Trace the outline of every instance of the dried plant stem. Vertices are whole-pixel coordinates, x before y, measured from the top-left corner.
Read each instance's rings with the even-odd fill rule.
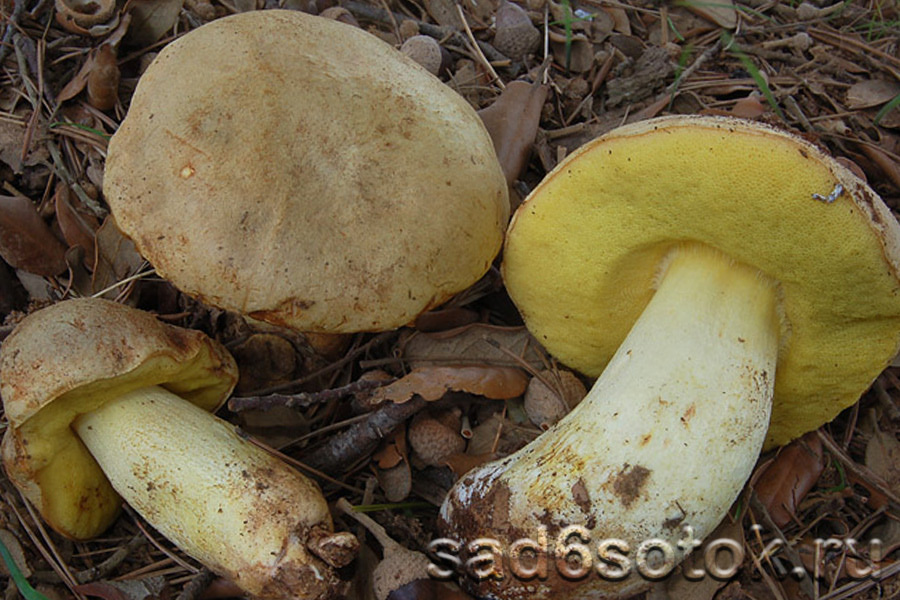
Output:
[[[359,18],[386,24],[391,24],[391,17],[399,23],[409,20],[414,21],[418,26],[420,33],[434,38],[442,42],[447,40],[462,45],[463,36],[453,28],[440,26],[424,22],[396,12],[390,12],[390,16],[386,10],[356,0],[346,0],[340,4],[355,16]],[[507,61],[507,58],[489,43],[478,40],[477,45],[488,59],[496,62]]]
[[[386,403],[367,415],[366,419],[352,425],[342,432],[329,438],[327,442],[304,457],[303,463],[321,471],[336,472],[342,471],[361,458],[369,455],[375,450],[382,439],[389,436],[403,423],[425,407],[427,403],[419,396],[415,396],[410,400],[402,404]]]
[[[135,536],[124,545],[115,550],[111,555],[102,562],[95,566],[77,573],[73,576],[77,583],[81,584],[105,578],[124,562],[125,559],[135,550],[146,543],[146,539],[143,533]]]
[[[349,395],[378,388],[392,381],[358,380],[358,381],[336,388],[309,393],[303,392],[288,395],[278,394],[273,394],[265,396],[233,397],[228,402],[228,409],[234,412],[239,412],[245,410],[256,409],[265,411],[277,406],[283,406],[289,408],[303,408],[316,404],[337,400]]]
[[[337,486],[353,493],[362,493],[363,490],[347,484],[330,476],[322,471],[311,467],[304,463],[287,455],[282,452],[263,443],[253,438],[249,438],[250,442],[283,461],[303,471],[324,481],[327,481]]]
[[[42,556],[70,590],[80,600],[84,600],[84,596],[75,590],[77,586],[75,579],[67,565],[62,559],[55,547],[51,543],[47,532],[32,506],[20,491],[19,495],[32,520],[35,524],[44,542],[40,542],[37,535],[27,523],[17,508],[8,497],[4,497],[7,505],[14,513],[20,524]]]
[[[340,498],[336,503],[336,507],[346,515],[354,519],[366,529],[376,540],[383,548],[400,549],[399,544],[389,536],[384,528],[370,517],[362,513],[357,512],[351,504],[344,498]]]
[[[861,581],[854,581],[837,588],[826,594],[818,597],[818,600],[840,600],[855,597],[860,594],[881,583],[900,574],[900,562],[894,562],[894,563]]]
[[[142,519],[131,507],[125,504],[125,509],[129,514],[135,524],[142,533],[145,538],[158,550],[182,569],[190,573],[197,573],[199,569],[191,565],[159,543],[146,528]]]
[[[94,298],[98,298],[117,288],[128,284],[143,278],[149,277],[156,274],[156,271],[153,267],[145,271],[140,271],[134,274],[114,283],[106,288],[95,293],[90,297]]]
[[[8,17],[2,38],[0,41],[0,66],[4,62],[13,46],[12,39],[14,33],[18,27],[20,20],[25,9],[25,0],[15,0],[12,11]]]
[[[208,568],[204,568],[190,579],[190,581],[185,585],[181,592],[177,595],[176,600],[195,600],[202,594],[214,579],[214,575]]]
[[[893,492],[885,481],[879,476],[866,467],[858,463],[848,456],[844,450],[832,439],[830,435],[820,429],[817,433],[824,446],[852,473],[865,481],[892,502],[896,507],[900,507],[900,498]]]
[[[477,42],[465,16],[464,12],[460,4],[456,4],[456,8],[467,35],[469,42],[481,63],[484,68],[489,72],[492,78],[492,83],[495,83],[501,90],[505,90],[505,85],[482,50],[481,46]]]

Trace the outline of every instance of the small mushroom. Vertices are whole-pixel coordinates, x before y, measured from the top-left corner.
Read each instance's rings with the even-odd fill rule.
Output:
[[[441,535],[465,544],[487,537],[507,551],[517,539],[547,540],[550,554],[581,543],[602,555],[593,565],[583,562],[567,571],[566,556],[554,555],[546,578],[464,577],[463,582],[476,596],[496,598],[613,598],[637,593],[650,584],[640,573],[642,547],[664,548],[669,570],[719,523],[745,484],[762,448],[780,445],[822,425],[853,403],[896,354],[900,345],[900,225],[872,189],[842,165],[799,137],[754,122],[714,117],[668,117],[624,126],[580,148],[550,173],[518,210],[508,232],[502,268],[507,288],[533,335],[563,362],[599,379],[580,405],[547,432],[515,454],[464,475],[447,496],[440,514]],[[628,571],[602,557],[606,540],[620,540],[612,553],[628,558]]]
[[[240,436],[232,426],[210,414],[228,397],[238,377],[234,361],[221,345],[199,332],[164,325],[148,313],[100,299],[63,301],[27,316],[4,342],[0,354],[0,391],[9,425],[2,443],[2,460],[10,479],[55,530],[72,539],[87,539],[102,533],[116,518],[123,498],[165,537],[215,572],[230,579],[254,597],[274,600],[335,598],[342,586],[334,569],[351,561],[358,545],[351,533],[334,533],[327,504],[315,483]]]
[[[346,499],[342,498],[337,501],[337,508],[345,514],[359,522],[382,547],[383,557],[373,571],[371,579],[371,590],[375,600],[402,600],[413,598],[444,600],[466,598],[454,584],[437,580],[429,574],[432,567],[430,558],[421,552],[407,549],[392,539],[382,526],[363,513],[356,512]]]
[[[509,211],[506,185],[491,140],[476,113],[462,97],[391,46],[357,27],[293,11],[272,9],[237,14],[208,23],[166,46],[140,79],[126,118],[110,142],[103,191],[119,226],[160,273],[182,291],[212,305],[304,332],[333,333],[386,330],[402,326],[477,281],[489,268],[500,247]]]

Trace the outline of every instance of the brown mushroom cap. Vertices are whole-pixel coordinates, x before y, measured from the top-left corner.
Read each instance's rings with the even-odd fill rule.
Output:
[[[473,109],[457,94],[393,48],[358,28],[293,11],[267,10],[236,14],[202,26],[167,46],[141,78],[126,119],[110,143],[103,190],[118,223],[148,260],[180,289],[208,303],[302,331],[333,332],[369,331],[396,328],[475,282],[488,269],[501,244],[509,210],[505,182],[490,139]]]
[[[64,301],[27,316],[4,342],[0,354],[0,391],[10,425],[2,444],[2,460],[9,476],[55,530],[74,539],[87,539],[102,532],[115,518],[122,502],[95,461],[69,425],[79,416],[128,391],[156,384],[208,411],[215,411],[228,396],[237,380],[237,366],[223,347],[200,332],[165,325],[148,313],[97,298]]]

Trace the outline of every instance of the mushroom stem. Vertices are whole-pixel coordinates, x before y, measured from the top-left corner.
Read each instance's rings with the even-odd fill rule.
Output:
[[[348,533],[334,533],[326,529],[331,523],[327,505],[314,483],[266,452],[239,436],[232,426],[156,385],[131,391],[78,418],[73,426],[118,493],[164,536],[212,570],[231,579],[255,597],[331,598],[338,585],[328,566],[343,566],[352,558],[356,540]]]
[[[476,538],[495,539],[505,562],[491,564],[495,571],[481,581],[467,573],[463,582],[479,595],[510,599],[528,589],[536,590],[535,598],[590,598],[641,591],[650,575],[657,576],[683,559],[686,534],[702,540],[720,522],[744,485],[760,452],[768,426],[781,327],[775,284],[757,271],[733,262],[719,252],[700,246],[682,246],[671,252],[661,271],[658,290],[586,398],[567,417],[519,452],[464,476],[450,492],[441,510],[442,534],[463,544],[462,555],[483,554],[485,547],[464,549]],[[548,577],[517,578],[516,552],[509,553],[511,545],[520,539],[545,540],[549,558]],[[604,539],[623,541],[613,549],[626,557],[621,560],[599,560],[578,568],[560,560],[560,549],[575,541],[602,555]],[[650,568],[642,542],[673,550],[667,565]],[[630,576],[620,576],[627,565]]]

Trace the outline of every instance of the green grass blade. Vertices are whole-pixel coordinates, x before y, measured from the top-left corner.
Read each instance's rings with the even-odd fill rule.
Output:
[[[668,108],[671,109],[679,87],[683,73],[687,66],[690,57],[693,51],[693,44],[687,44],[682,49],[679,58],[678,64],[676,69]]]
[[[49,600],[46,596],[34,589],[19,569],[9,550],[0,538],[0,554],[11,576],[19,591],[26,600]]]
[[[761,92],[771,107],[782,120],[786,120],[784,115],[781,110],[776,101],[772,91],[762,74],[746,53],[742,51],[734,39],[728,32],[722,31],[723,47],[731,52],[737,57],[756,83]]]
[[[69,126],[89,132],[98,136],[108,141],[111,139],[111,136],[91,127],[75,123],[61,121],[57,121],[50,124],[49,127],[53,128],[61,126]]]
[[[878,125],[883,118],[892,110],[900,106],[900,93],[890,101],[878,111],[873,121],[875,125]]]

